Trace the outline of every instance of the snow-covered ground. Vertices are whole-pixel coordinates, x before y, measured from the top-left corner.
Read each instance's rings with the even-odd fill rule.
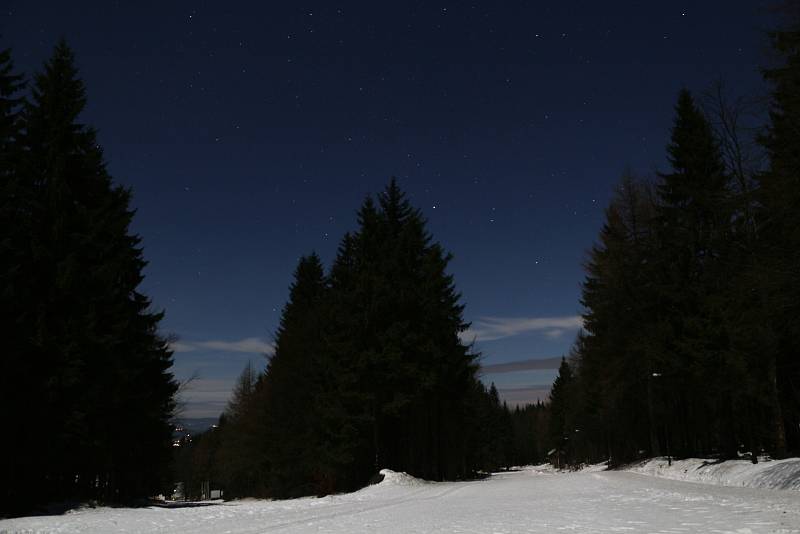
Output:
[[[351,494],[284,501],[264,501],[210,502],[197,506],[178,508],[115,509],[107,508],[78,510],[61,516],[33,517],[0,521],[0,531],[18,532],[245,533],[277,532],[296,533],[553,533],[561,532],[702,533],[800,533],[800,492],[704,485],[625,472],[590,470],[572,473],[556,473],[544,468],[531,468],[520,471],[498,474],[481,481],[454,483],[428,483],[397,473],[388,473],[383,482]]]
[[[758,464],[753,464],[748,460],[738,460],[719,462],[707,459],[695,459],[673,460],[671,467],[666,457],[662,457],[649,460],[642,464],[631,467],[629,471],[672,479],[728,486],[758,488],[793,490],[800,491],[800,458],[777,460],[762,459]]]

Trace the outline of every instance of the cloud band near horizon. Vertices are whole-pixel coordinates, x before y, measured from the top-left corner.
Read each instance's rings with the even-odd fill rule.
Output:
[[[229,341],[221,340],[191,341],[177,341],[170,343],[170,348],[176,353],[183,353],[197,351],[209,351],[232,352],[258,354],[268,354],[274,352],[274,345],[259,338],[255,337],[251,337],[238,340]]]
[[[550,317],[496,317],[486,316],[476,319],[470,328],[460,334],[462,342],[469,343],[476,341],[493,341],[532,332],[541,332],[551,338],[556,338],[568,331],[576,331],[583,327],[583,318],[579,315],[572,316]]]
[[[561,361],[561,357],[551,357],[553,358],[531,359],[501,363],[486,365],[482,365],[480,370],[481,374],[497,374],[533,370],[555,370],[559,368]]]

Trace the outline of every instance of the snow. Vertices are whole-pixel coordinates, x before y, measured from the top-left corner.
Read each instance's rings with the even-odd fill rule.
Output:
[[[409,486],[407,487],[419,486],[429,484],[429,482],[416,478],[403,472],[396,472],[389,469],[383,469],[379,472],[384,478],[382,482],[377,485],[382,487],[401,486]]]
[[[80,509],[60,516],[31,517],[0,521],[0,532],[105,533],[259,533],[427,533],[557,533],[561,532],[596,533],[618,532],[643,533],[800,533],[800,492],[699,484],[619,471],[601,471],[595,468],[577,472],[558,472],[546,467],[526,468],[515,472],[499,473],[480,481],[441,483],[421,481],[405,474],[385,470],[383,482],[350,494],[282,501],[247,500],[227,502],[213,501],[172,507]]]
[[[548,463],[544,464],[512,467],[511,470],[518,470],[527,471],[532,473],[545,474],[567,473],[584,472],[595,472],[607,470],[607,462],[603,462],[596,464],[583,464],[576,468],[557,468]]]
[[[693,458],[673,461],[670,467],[667,457],[659,457],[630,468],[631,472],[646,474],[676,480],[731,486],[757,488],[792,490],[800,491],[800,458],[792,458],[780,460],[771,460],[765,458],[755,464],[748,460],[731,460],[719,463],[714,460]]]

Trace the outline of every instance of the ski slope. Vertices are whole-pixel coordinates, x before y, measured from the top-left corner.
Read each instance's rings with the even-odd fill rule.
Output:
[[[567,532],[588,533],[615,532],[638,533],[800,533],[800,492],[715,486],[660,478],[627,472],[589,471],[573,473],[555,473],[544,469],[530,468],[522,471],[498,474],[482,481],[454,483],[427,483],[402,474],[390,472],[382,483],[351,494],[280,501],[209,502],[187,507],[126,509],[122,508],[83,509],[60,516],[24,518],[0,521],[0,531],[71,533],[83,532],[176,533],[387,533],[550,533]]]

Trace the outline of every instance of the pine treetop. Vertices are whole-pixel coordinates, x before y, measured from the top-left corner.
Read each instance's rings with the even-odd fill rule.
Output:
[[[76,122],[86,104],[86,91],[84,83],[78,76],[78,72],[75,62],[74,54],[63,38],[56,46],[52,55],[44,65],[43,72],[35,74],[32,92],[32,99],[27,127],[35,129],[41,127],[43,123],[47,123],[53,131],[52,136],[72,134],[85,128]]]
[[[764,76],[772,85],[772,106],[770,110],[771,123],[766,133],[760,140],[770,156],[770,170],[759,177],[762,188],[761,199],[766,205],[768,212],[764,214],[771,218],[792,217],[795,205],[800,197],[800,156],[797,149],[799,137],[797,126],[800,121],[800,20],[795,20],[791,28],[771,34],[773,47],[785,59],[783,64],[764,71]],[[784,228],[777,231],[785,231],[790,228]]]
[[[13,62],[10,49],[0,50],[0,140],[12,139],[17,133],[17,113],[16,109],[24,100],[15,96],[25,87],[24,77],[20,74],[15,74]]]
[[[667,148],[668,159],[673,169],[672,173],[662,175],[664,180],[658,189],[662,200],[667,206],[684,207],[699,205],[700,209],[708,209],[708,203],[718,199],[708,197],[721,191],[727,182],[724,165],[718,143],[715,138],[710,124],[700,109],[696,105],[690,92],[685,89],[680,92],[675,111],[676,113],[670,142]]]

